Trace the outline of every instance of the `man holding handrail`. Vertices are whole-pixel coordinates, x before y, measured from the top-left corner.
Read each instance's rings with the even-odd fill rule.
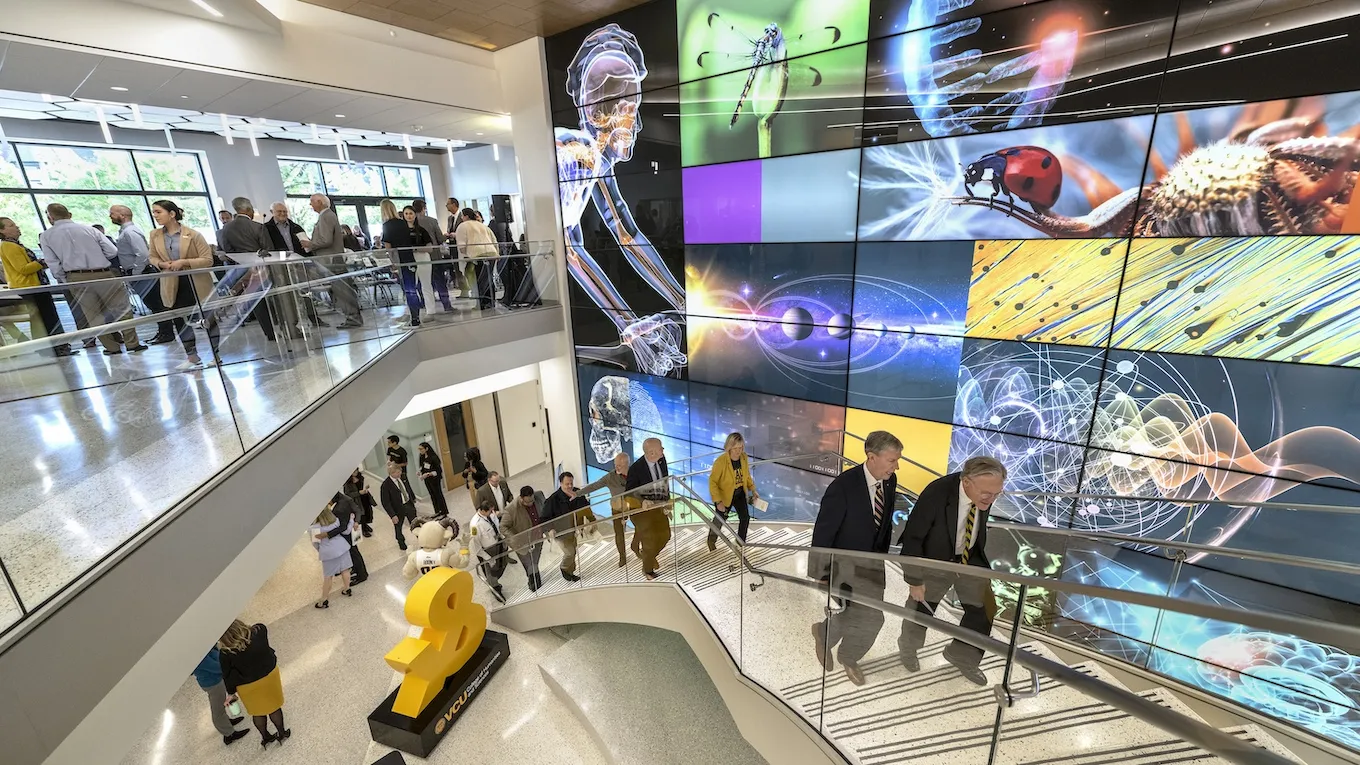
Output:
[[[608,488],[611,496],[610,507],[613,520],[615,543],[619,556],[619,568],[627,566],[626,526],[627,518],[619,515],[627,512],[627,499],[621,496],[626,490],[629,467],[628,454],[619,451],[613,458],[614,469],[599,479],[580,488],[580,494],[587,495],[601,488]]]
[[[895,474],[903,447],[899,439],[885,431],[874,431],[865,438],[866,459],[863,465],[847,469],[829,484],[823,496],[813,530],[812,547],[886,554],[891,536],[896,484]],[[884,621],[883,611],[840,596],[852,594],[882,600],[885,588],[884,564],[879,560],[835,555],[813,550],[808,557],[808,576],[832,587],[832,596],[845,605],[839,613],[829,611],[827,619],[812,625],[816,656],[827,672],[833,668],[831,649],[839,645],[837,654],[850,682],[858,686],[867,682],[859,663],[875,642]]]
[[[990,508],[1004,488],[1006,468],[995,458],[981,456],[968,459],[960,471],[938,478],[925,487],[911,511],[899,541],[902,555],[991,569],[986,552],[987,525]],[[968,576],[925,569],[904,563],[903,574],[917,612],[934,616],[940,600],[953,587],[964,610],[959,625],[985,635],[990,635],[995,608],[990,579],[984,574]],[[984,687],[988,681],[979,665],[984,652],[977,647],[955,638],[943,652],[943,657],[973,683]],[[908,671],[915,672],[921,669],[917,653],[925,642],[927,627],[904,620],[899,641],[900,659]]]
[[[635,529],[635,538],[639,539],[640,553],[643,563],[643,574],[649,581],[658,578],[659,555],[671,538],[671,529],[665,510],[670,501],[667,466],[662,443],[659,438],[647,438],[643,445],[644,456],[635,461],[629,469],[625,490],[630,491],[646,487],[638,494],[643,511],[632,516]]]

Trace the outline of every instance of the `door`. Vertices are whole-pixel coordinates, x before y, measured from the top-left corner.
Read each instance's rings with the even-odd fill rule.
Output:
[[[516,475],[547,460],[544,418],[540,399],[539,382],[534,380],[495,392],[501,428],[501,438],[507,475]]]
[[[466,484],[461,472],[464,464],[464,455],[467,449],[477,444],[475,428],[468,403],[464,402],[443,407],[437,420],[441,426],[440,437],[441,456],[446,467],[445,476],[446,488],[451,489],[460,487]]]

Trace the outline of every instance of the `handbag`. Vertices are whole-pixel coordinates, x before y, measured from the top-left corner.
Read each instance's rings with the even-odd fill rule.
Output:
[[[51,281],[47,270],[45,269],[38,271],[36,275],[41,285],[50,285]],[[22,245],[20,245],[24,250],[30,262],[39,262],[40,260],[32,250]]]

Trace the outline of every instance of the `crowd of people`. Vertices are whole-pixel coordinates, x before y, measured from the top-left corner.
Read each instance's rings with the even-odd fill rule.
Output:
[[[184,224],[185,211],[173,200],[161,199],[150,204],[155,226],[149,235],[135,222],[131,208],[117,203],[107,210],[111,228],[74,221],[70,209],[57,201],[46,206],[47,229],[37,234],[37,250],[22,244],[25,233],[13,219],[0,216],[0,274],[8,288],[61,287],[22,296],[33,338],[58,338],[67,332],[57,308],[58,296],[67,304],[78,330],[129,321],[143,306],[148,314],[169,314],[157,323],[157,333],[144,343],[133,326],[100,334],[97,341],[107,356],[144,352],[149,346],[179,341],[184,353],[180,371],[213,367],[220,359],[221,323],[216,311],[204,308],[214,295],[235,296],[289,280],[281,268],[264,273],[258,256],[306,257],[333,275],[351,270],[350,253],[386,249],[398,267],[411,326],[419,326],[425,305],[417,264],[431,265],[429,280],[446,312],[454,310],[449,291],[475,299],[483,310],[497,304],[497,280],[505,289],[500,302],[509,308],[540,303],[527,264],[522,258],[498,259],[501,254],[527,254],[522,242],[512,242],[509,226],[495,220],[486,226],[479,212],[450,197],[447,228],[427,214],[424,200],[414,200],[399,212],[391,200],[381,201],[382,230],[371,239],[360,229],[341,223],[326,194],[314,194],[308,202],[318,218],[309,232],[291,218],[287,204],[276,201],[263,221],[248,197],[233,198],[230,211],[218,211],[220,227],[212,237]],[[326,327],[310,297],[300,292],[297,298],[271,297],[259,301],[243,320],[257,322],[268,342],[301,337],[301,323]],[[341,315],[340,329],[360,328],[365,324],[354,282],[343,279],[326,283],[334,309]],[[54,341],[38,352],[55,358],[80,354],[71,344]],[[196,326],[205,332],[211,353],[200,354]],[[240,269],[213,272],[213,266],[242,265]],[[83,341],[85,350],[96,347],[95,337]],[[140,277],[144,279],[109,281],[116,277]]]

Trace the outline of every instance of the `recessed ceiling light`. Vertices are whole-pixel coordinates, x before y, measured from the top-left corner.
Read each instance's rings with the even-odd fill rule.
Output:
[[[481,132],[477,132],[476,134],[477,136],[481,136],[485,134]]]
[[[180,98],[183,99],[188,99],[189,97],[189,95],[180,95]]]
[[[335,114],[334,117],[342,119],[346,117],[346,115],[342,114]]]
[[[111,86],[110,89],[114,91],[123,92],[127,92],[129,88],[121,86]]]

